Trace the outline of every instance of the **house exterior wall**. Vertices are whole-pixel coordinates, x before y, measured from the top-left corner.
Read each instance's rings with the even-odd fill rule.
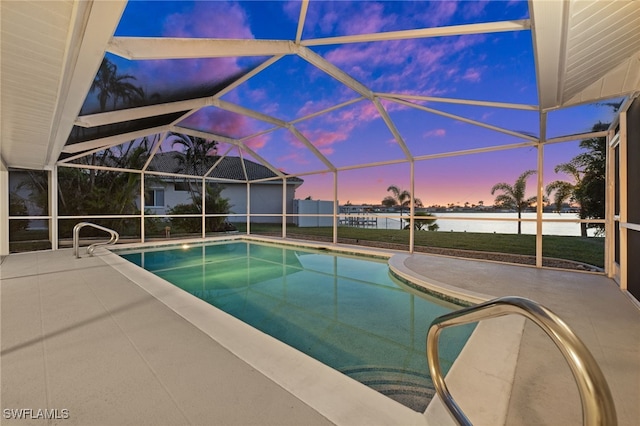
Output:
[[[294,205],[293,210],[294,214],[307,215],[333,215],[333,210],[334,204],[332,201],[312,200],[294,200],[293,205]],[[299,217],[294,217],[294,223],[300,227],[320,227],[333,226],[333,217],[307,216],[303,216]]]
[[[250,185],[252,222],[259,223],[281,223],[282,207],[282,182],[269,182],[267,183],[254,184]],[[176,190],[173,182],[165,182],[149,185],[146,189],[164,189],[164,206],[144,207],[149,214],[168,214],[169,209],[179,204],[186,204],[191,203],[191,196],[190,191]],[[247,215],[247,185],[243,183],[236,184],[232,183],[223,183],[224,188],[220,196],[229,199],[231,214]],[[297,185],[287,185],[286,203],[288,212],[293,212],[293,201]],[[231,216],[227,219],[231,222],[246,222],[246,216]],[[139,198],[135,203],[140,206]],[[270,216],[252,216],[261,214]]]
[[[250,187],[250,203],[251,222],[258,223],[282,223],[283,196],[282,194],[283,186],[281,182],[269,182],[271,183],[253,184]],[[231,211],[235,213],[248,213],[247,205],[246,188],[239,188],[237,186],[228,186],[223,192],[223,196],[230,198],[232,204]],[[293,201],[295,194],[296,185],[287,185],[286,196],[286,212],[291,213],[293,210]],[[236,218],[243,222],[246,218]],[[269,216],[253,216],[255,215],[271,215]],[[237,197],[235,191],[239,192]]]

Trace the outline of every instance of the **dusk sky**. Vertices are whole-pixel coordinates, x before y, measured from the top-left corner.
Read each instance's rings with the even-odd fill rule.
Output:
[[[309,48],[376,93],[403,94],[538,105],[531,33],[527,30],[501,33],[315,46]],[[269,1],[239,2],[207,1],[129,1],[115,36],[187,37],[295,40],[300,10],[300,2]],[[301,40],[441,26],[524,19],[529,17],[527,1],[436,1],[348,2],[310,1]],[[361,96],[297,55],[286,55],[220,99],[288,122]],[[415,164],[416,194],[426,205],[485,201],[494,204],[490,189],[496,182],[513,182],[524,170],[537,168],[536,148],[521,149],[420,161]],[[336,167],[346,167],[407,158],[372,102],[364,99],[328,113],[295,123],[295,127]],[[524,139],[458,121],[383,98],[381,102],[413,156],[418,156],[524,142]],[[108,53],[106,57],[117,65],[119,73],[134,75],[147,94],[165,94],[226,80],[264,62],[268,57],[221,58],[196,60],[129,61]],[[338,201],[357,203],[378,203],[387,195],[386,188],[393,184],[409,189],[409,168],[407,163],[340,172]],[[245,139],[245,144],[277,168],[291,174],[326,170],[326,166],[286,128]],[[421,101],[410,101],[421,106],[483,122],[524,134],[539,136],[540,128],[538,112]],[[180,125],[238,139],[274,128],[272,124],[211,106],[188,117]],[[549,114],[547,138],[588,131],[597,121],[611,121],[612,111],[607,106],[587,105]],[[305,182],[297,191],[297,198],[333,199],[333,174],[303,175]],[[557,163],[568,161],[579,152],[577,141],[545,146],[545,183],[560,178],[552,171]],[[534,195],[535,180],[529,180],[529,195]],[[221,143],[217,153],[224,154],[229,145]]]

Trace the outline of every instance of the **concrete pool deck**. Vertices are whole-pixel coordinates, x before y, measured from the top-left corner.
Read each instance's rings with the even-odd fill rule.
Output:
[[[191,305],[193,301],[159,286],[145,288],[139,284],[135,271],[116,270],[107,256],[74,259],[70,250],[12,255],[3,259],[1,267],[2,349],[1,367],[3,424],[43,424],[42,420],[6,420],[4,409],[44,409],[68,410],[69,418],[54,420],[48,424],[165,424],[297,424],[426,424],[422,416],[337,373],[266,343],[258,333],[247,339],[237,339],[236,325],[227,321],[216,323],[201,308],[189,309],[192,319],[178,314],[170,305]],[[571,273],[423,255],[401,257],[401,263],[420,280],[447,283],[463,283],[473,292],[501,296],[500,282],[520,283],[516,294],[513,284],[508,294],[524,295],[547,305],[570,324],[599,361],[614,395],[620,424],[631,424],[640,417],[637,401],[640,379],[640,312],[610,281],[599,275]],[[577,390],[565,390],[573,383],[568,368],[546,351],[544,338],[526,325],[514,381],[515,387],[506,412],[507,424],[538,424],[581,423]],[[301,381],[282,384],[269,378],[271,365],[250,365],[227,348],[235,344],[266,359],[281,358],[281,365],[294,372],[313,369],[319,376],[291,375]],[[202,319],[210,330],[203,330],[192,323]],[[339,396],[344,392],[357,396],[346,401]],[[567,377],[555,375],[555,369],[565,371]],[[368,412],[372,402],[380,410]],[[223,344],[209,335],[218,334]],[[492,288],[484,283],[498,283]]]

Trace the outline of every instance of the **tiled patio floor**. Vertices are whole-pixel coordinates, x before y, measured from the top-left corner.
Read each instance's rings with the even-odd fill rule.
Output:
[[[52,421],[46,424],[78,425],[129,424],[171,425],[186,424],[241,425],[390,424],[423,423],[424,417],[378,399],[378,394],[333,376],[330,370],[311,380],[284,387],[270,379],[263,368],[249,364],[166,305],[100,257],[74,259],[70,250],[11,255],[3,259],[0,276],[2,351],[1,365],[2,409],[68,409],[69,418]],[[506,294],[527,296],[542,303],[560,315],[586,343],[604,371],[616,401],[619,423],[633,425],[640,416],[640,312],[610,281],[602,276],[545,270],[416,254],[401,259],[408,272],[421,280],[461,286],[475,292],[495,296]],[[526,325],[507,419],[509,424],[576,424],[581,421],[578,393],[564,361],[551,353],[556,348],[534,328]],[[267,357],[289,356],[256,343],[250,350],[265,353]],[[322,399],[326,406],[336,407],[332,415],[308,402]],[[210,324],[214,333],[228,333],[233,340],[235,331],[215,324]],[[293,358],[285,364],[290,371],[307,367]],[[3,416],[2,424],[45,424],[41,420],[8,422]],[[358,397],[344,402],[338,395],[345,390]],[[370,410],[371,400],[380,411]]]

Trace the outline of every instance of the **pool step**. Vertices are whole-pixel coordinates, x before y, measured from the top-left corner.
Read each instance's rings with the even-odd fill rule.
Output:
[[[399,368],[380,366],[359,366],[341,370],[346,375],[398,402],[418,412],[424,412],[427,406],[435,394],[435,390],[431,380],[424,372],[405,370]]]

